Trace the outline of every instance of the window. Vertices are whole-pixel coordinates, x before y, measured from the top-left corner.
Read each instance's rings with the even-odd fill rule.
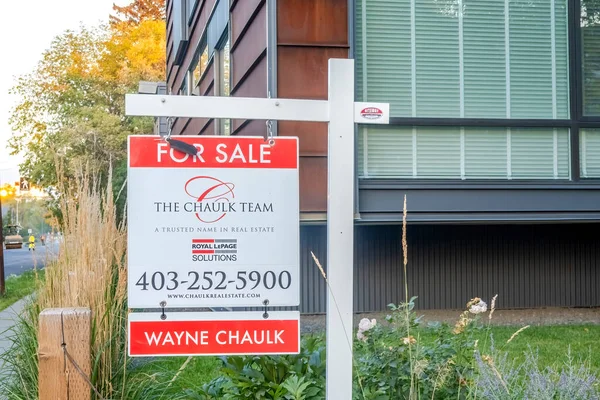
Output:
[[[199,85],[201,81],[202,77],[206,70],[208,63],[208,49],[205,44],[201,51],[196,55],[194,60],[192,64],[192,70],[193,90],[192,95],[201,95]]]
[[[553,119],[569,117],[568,87],[568,45],[566,0],[361,0],[357,2],[357,73],[360,85],[357,90],[363,100],[390,102],[392,116],[403,117],[507,118],[528,118]]]
[[[229,39],[226,39],[225,43],[218,51],[218,92],[219,96],[230,96],[230,48]],[[221,119],[220,124],[219,133],[223,135],[231,135],[231,119]]]
[[[180,65],[184,55],[187,44],[187,27],[185,15],[186,15],[185,9],[187,0],[172,0],[172,15],[173,27],[172,29],[173,51],[175,55],[175,65]]]
[[[587,116],[600,116],[600,3],[592,0],[581,0],[581,31],[582,53],[583,58],[582,62],[583,86],[583,114]]]
[[[359,132],[358,151],[360,161],[358,167],[360,177],[444,179],[569,179],[570,151],[569,133],[567,129],[538,128],[518,129],[514,128],[408,127],[391,127],[362,128]],[[596,151],[600,151],[600,131],[596,138]],[[600,152],[595,156],[596,166],[600,168]]]
[[[218,0],[215,10],[209,22],[207,30],[207,39],[209,58],[218,47],[218,44],[227,30],[229,18],[229,0]]]
[[[178,93],[180,95],[190,95],[191,93],[190,84],[189,86],[190,79],[190,75],[192,75],[188,72],[185,76],[183,80],[182,84]]]
[[[600,128],[594,129],[582,129],[580,132],[580,155],[581,177],[586,178],[600,178]]]
[[[187,2],[186,8],[187,14],[186,12],[188,25],[192,23],[191,18],[193,15],[194,10],[198,0],[183,0]]]
[[[570,116],[569,47],[567,0],[357,0],[356,5],[356,37],[355,46],[357,97],[359,101],[377,101],[390,103],[392,117],[409,117],[421,121],[415,126],[401,126],[394,122],[388,127],[360,127],[358,153],[359,175],[364,178],[435,179],[571,179],[571,132],[564,123],[544,128],[515,127],[515,119],[563,121],[577,116]],[[468,126],[429,126],[428,118],[478,120]],[[484,119],[504,120],[512,127],[486,123]]]

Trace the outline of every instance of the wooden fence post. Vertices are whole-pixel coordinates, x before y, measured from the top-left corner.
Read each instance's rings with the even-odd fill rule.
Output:
[[[89,378],[91,367],[90,342],[91,334],[91,311],[87,308],[57,308],[43,310],[40,314],[38,336],[39,345],[38,349],[39,371],[39,400],[91,400],[91,388],[86,380],[69,359],[63,349],[63,345],[70,356],[79,367],[85,376]]]

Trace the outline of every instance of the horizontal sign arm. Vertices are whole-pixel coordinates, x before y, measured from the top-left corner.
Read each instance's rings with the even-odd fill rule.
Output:
[[[328,101],[322,100],[276,99],[204,96],[155,95],[149,94],[126,94],[126,115],[137,116],[197,118],[221,118],[267,120],[311,121],[318,122],[329,122]]]

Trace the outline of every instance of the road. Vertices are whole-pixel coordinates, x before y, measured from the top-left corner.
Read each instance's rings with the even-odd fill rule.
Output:
[[[26,271],[33,269],[34,265],[39,269],[43,268],[48,260],[55,256],[57,254],[58,246],[58,242],[48,243],[43,247],[40,242],[37,242],[35,251],[29,251],[25,243],[22,249],[14,249],[4,250],[5,277],[9,277],[11,275],[19,275]]]

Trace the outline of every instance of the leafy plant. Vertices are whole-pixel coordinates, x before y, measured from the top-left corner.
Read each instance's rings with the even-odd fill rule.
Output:
[[[325,393],[325,346],[322,338],[316,335],[303,338],[300,355],[268,356],[241,356],[221,357],[222,365],[221,370],[222,376],[205,385],[196,392],[193,397],[203,400],[222,399],[261,399],[284,400],[311,400],[324,399]]]
[[[363,340],[357,340],[355,347],[355,367],[356,371],[354,395],[355,399],[375,399],[379,400],[411,398],[415,397],[433,399],[464,398],[466,392],[462,387],[472,378],[474,369],[473,351],[475,347],[474,334],[479,328],[475,322],[476,318],[469,317],[459,332],[447,324],[432,324],[428,327],[433,331],[436,338],[433,342],[425,343],[421,341],[418,334],[421,330],[419,320],[414,311],[416,297],[412,297],[409,302],[398,305],[390,304],[391,313],[386,318],[387,325],[378,324],[363,333]]]

